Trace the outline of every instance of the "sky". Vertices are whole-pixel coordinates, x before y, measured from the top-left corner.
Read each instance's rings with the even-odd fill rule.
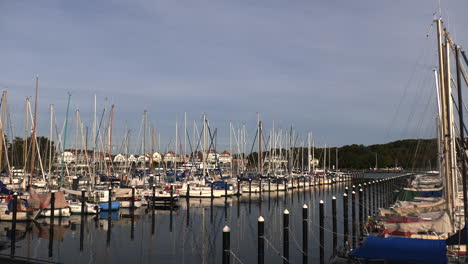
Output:
[[[71,94],[69,130],[67,148],[74,145],[75,110],[79,108],[84,127],[92,128],[94,94],[97,98],[98,118],[107,105],[105,117],[108,121],[110,105],[115,104],[114,125],[114,151],[118,152],[126,128],[131,130],[133,148],[136,144],[144,110],[148,110],[148,126],[154,125],[161,140],[161,150],[170,149],[175,137],[175,122],[183,132],[185,112],[191,128],[194,119],[200,126],[203,114],[207,115],[211,127],[218,129],[218,149],[229,148],[229,121],[237,129],[246,124],[250,143],[254,137],[258,112],[267,132],[272,126],[285,132],[292,126],[299,136],[298,143],[306,143],[306,134],[312,131],[315,145],[377,144],[405,138],[434,137],[435,102],[433,70],[436,64],[435,28],[430,26],[435,16],[441,15],[456,42],[467,46],[468,0],[328,1],[245,0],[233,1],[215,0],[181,1],[134,0],[80,1],[45,0],[41,1],[0,1],[0,89],[6,90],[14,136],[24,135],[25,98],[34,96],[34,78],[39,74],[38,119],[38,134],[47,136],[49,132],[49,105],[54,104],[58,130],[62,130],[66,113],[68,93]]]

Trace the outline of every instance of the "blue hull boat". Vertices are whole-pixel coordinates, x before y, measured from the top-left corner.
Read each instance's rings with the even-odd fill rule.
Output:
[[[120,202],[118,201],[112,201],[111,204],[111,211],[114,211],[119,210],[120,206]],[[101,210],[102,211],[109,211],[109,203],[107,202],[103,202],[99,203]]]

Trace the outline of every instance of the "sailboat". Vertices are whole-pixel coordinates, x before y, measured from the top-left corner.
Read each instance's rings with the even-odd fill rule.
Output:
[[[460,48],[453,43],[448,32],[442,29],[442,19],[436,19],[439,62],[439,70],[436,75],[436,83],[438,103],[438,118],[439,174],[430,173],[418,174],[413,176],[408,188],[404,188],[398,195],[399,200],[389,208],[379,210],[379,224],[384,228],[378,236],[369,236],[362,245],[348,253],[347,257],[359,261],[374,261],[378,260],[398,262],[425,263],[445,263],[450,260],[447,257],[447,249],[458,254],[461,252],[466,253],[466,249],[459,245],[455,250],[446,245],[467,243],[466,228],[455,234],[455,230],[465,225],[465,221],[459,221],[456,216],[460,207],[458,182],[460,174],[458,170],[455,143],[456,135],[454,125],[452,93],[452,81],[450,67],[450,52],[452,48],[458,54]],[[463,172],[463,189],[462,194],[466,208],[466,180]],[[461,112],[460,116],[460,130],[464,131],[464,126]],[[463,134],[461,134],[461,149],[464,154],[464,141]],[[460,81],[458,82],[459,100],[459,105],[461,105]],[[463,171],[465,164],[465,155],[461,155]],[[457,54],[457,74],[460,73],[459,62]],[[466,241],[460,241],[462,231]]]

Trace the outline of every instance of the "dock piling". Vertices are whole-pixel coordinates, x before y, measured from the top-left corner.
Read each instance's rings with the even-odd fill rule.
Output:
[[[343,241],[345,249],[347,249],[348,241],[349,237],[349,233],[348,229],[349,225],[348,212],[349,208],[348,207],[348,196],[346,192],[343,195],[343,229],[344,237]]]
[[[332,223],[333,241],[333,250],[334,254],[336,252],[337,242],[337,219],[336,215],[337,211],[336,204],[336,198],[334,195],[332,198]]]
[[[222,263],[224,264],[229,264],[230,262],[230,228],[227,226],[226,225],[223,229],[223,244]]]
[[[355,248],[356,228],[356,204],[355,206],[356,198],[356,192],[354,191],[352,191],[352,201],[351,205],[352,213],[352,217],[351,221],[352,225],[352,244],[353,248]]]
[[[12,230],[11,242],[10,253],[11,257],[14,257],[15,255],[16,243],[16,231],[17,213],[17,195],[19,195],[15,192],[13,195],[12,215],[12,221],[11,232]]]
[[[320,263],[323,264],[324,262],[324,201],[322,200],[320,200],[319,205],[319,224],[320,230],[319,239],[320,257]]]
[[[264,262],[264,219],[261,215],[258,219],[258,239],[257,237],[258,245],[258,259],[257,257],[258,264],[263,264]]]
[[[284,264],[288,264],[289,262],[289,212],[286,208],[283,213],[283,262]]]
[[[308,207],[305,203],[303,206],[302,213],[302,249],[303,259],[303,263],[308,263]]]

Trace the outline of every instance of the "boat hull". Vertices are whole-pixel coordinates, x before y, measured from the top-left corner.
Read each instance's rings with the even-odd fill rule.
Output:
[[[64,208],[54,209],[54,217],[69,217],[71,214],[71,209],[70,207],[66,207]],[[50,217],[51,215],[52,210],[50,209],[42,209],[40,213],[40,216],[45,217]]]
[[[120,201],[120,208],[130,208],[132,204],[132,202],[130,201]],[[140,201],[134,201],[134,204],[135,208],[140,208],[142,206],[142,202]]]
[[[118,201],[112,201],[110,210],[112,211],[119,210],[120,206],[120,202]],[[101,209],[101,211],[109,211],[109,203],[107,202],[103,202],[98,204]]]

